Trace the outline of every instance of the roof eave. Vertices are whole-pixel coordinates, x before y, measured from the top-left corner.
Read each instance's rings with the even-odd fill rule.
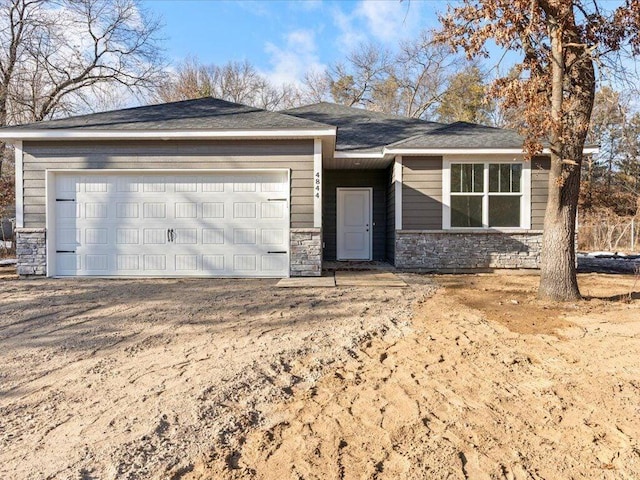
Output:
[[[0,140],[7,142],[15,141],[80,140],[146,140],[150,139],[169,140],[187,139],[192,140],[215,139],[278,139],[332,137],[336,137],[336,127],[330,128],[306,129],[266,129],[244,130],[125,130],[63,129],[5,129],[0,131]]]
[[[384,155],[470,155],[503,154],[509,154],[520,155],[525,153],[524,148],[514,148],[511,147],[507,148],[389,148],[384,148]],[[599,152],[599,147],[585,147],[582,154],[594,154]],[[550,148],[544,148],[540,153],[547,155],[551,153]]]

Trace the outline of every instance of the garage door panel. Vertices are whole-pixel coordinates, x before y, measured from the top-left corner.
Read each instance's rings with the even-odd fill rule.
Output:
[[[143,228],[143,245],[165,245],[169,240],[167,229],[163,228]]]
[[[143,267],[146,272],[156,272],[167,273],[167,255],[161,254],[147,254],[143,256]]]
[[[141,178],[136,176],[132,177],[128,176],[116,176],[115,178],[116,192],[121,193],[135,193],[140,191]]]
[[[202,218],[224,218],[224,202],[204,202],[202,205]]]
[[[174,230],[174,235],[173,242],[179,245],[196,245],[198,242],[197,228],[178,228]]]
[[[288,176],[283,172],[268,173],[227,173],[194,175],[173,173],[169,175],[116,174],[104,175],[55,175],[56,198],[64,194],[67,201],[56,202],[56,223],[57,275],[183,276],[288,276],[289,242]]]
[[[141,268],[140,261],[140,255],[128,254],[117,254],[116,257],[117,266],[116,267],[118,271],[127,272],[134,274],[138,272]]]
[[[140,232],[138,228],[116,228],[116,245],[136,245],[140,244]]]
[[[140,216],[140,206],[138,202],[116,202],[116,219],[138,219]]]
[[[142,191],[146,193],[166,193],[166,182],[164,177],[158,176],[144,176],[141,181],[142,187]]]
[[[86,245],[106,245],[109,243],[108,232],[107,228],[86,228],[84,231]]]
[[[255,219],[257,216],[257,207],[255,202],[233,202],[233,218],[240,219],[248,219],[246,218]]]
[[[167,207],[166,203],[162,202],[144,202],[143,207],[143,218],[148,219],[152,219],[167,218]]]
[[[224,272],[225,268],[225,256],[220,254],[209,254],[207,255],[203,255],[203,271],[214,272],[218,274]]]

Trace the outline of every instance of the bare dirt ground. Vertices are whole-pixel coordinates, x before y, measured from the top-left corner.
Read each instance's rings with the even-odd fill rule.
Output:
[[[16,478],[323,479],[490,479],[640,479],[640,283],[632,276],[591,274],[579,276],[585,301],[564,306],[535,300],[536,276],[507,274],[444,276],[403,275],[409,288],[273,289],[274,281],[166,280],[50,280],[16,281],[11,274],[0,275],[0,478]]]
[[[17,280],[9,268],[0,271],[0,479],[103,479],[180,478],[199,461],[222,458],[232,464],[238,442],[247,430],[263,422],[264,405],[289,399],[296,385],[313,385],[329,367],[343,364],[362,342],[381,336],[396,338],[408,329],[412,303],[432,293],[431,281],[415,282],[414,287],[402,289],[276,289],[276,280]]]

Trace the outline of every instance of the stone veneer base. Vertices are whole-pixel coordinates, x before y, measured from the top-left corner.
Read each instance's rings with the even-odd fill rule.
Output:
[[[46,275],[46,230],[43,228],[17,228],[16,233],[17,274],[21,276]]]
[[[520,232],[477,231],[471,232],[449,231],[428,231],[402,230],[395,233],[395,264],[396,268],[427,270],[441,270],[446,271],[501,268],[508,269],[536,269],[540,267],[540,256],[542,244],[542,231],[532,230]]]
[[[317,228],[292,229],[290,231],[290,276],[321,276],[322,270],[322,230]]]

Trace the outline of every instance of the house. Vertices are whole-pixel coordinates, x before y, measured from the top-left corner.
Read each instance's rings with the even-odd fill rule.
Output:
[[[550,161],[544,156],[523,162],[522,137],[511,131],[466,123],[440,124],[326,103],[321,103],[276,113],[211,98],[192,100],[113,111],[0,129],[0,140],[15,144],[18,272],[22,275],[75,276],[190,276],[275,277],[321,275],[323,260],[381,260],[405,269],[450,270],[489,268],[538,268]]]

